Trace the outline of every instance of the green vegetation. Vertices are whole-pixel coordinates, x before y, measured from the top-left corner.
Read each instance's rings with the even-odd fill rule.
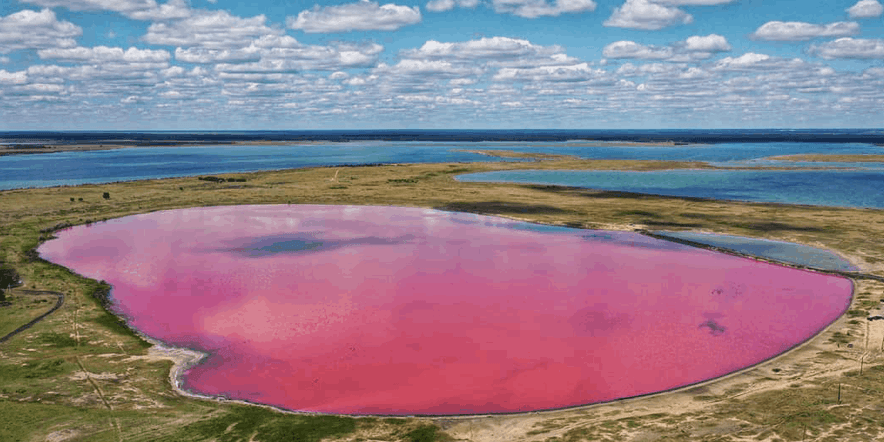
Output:
[[[279,413],[262,407],[236,406],[229,409],[226,413],[193,423],[182,428],[176,436],[180,440],[207,440],[214,439],[220,442],[231,442],[251,439],[263,442],[287,442],[296,441],[310,442],[319,441],[325,438],[353,433],[356,428],[356,419],[347,417],[327,416],[306,416]]]
[[[230,182],[246,182],[248,179],[240,177],[235,177],[223,178],[215,176],[206,176],[197,178],[202,181],[207,181],[219,183]],[[179,188],[182,190],[184,188]]]
[[[405,439],[410,442],[433,442],[441,440],[441,436],[438,432],[439,428],[432,425],[424,425],[410,431],[405,434]]]

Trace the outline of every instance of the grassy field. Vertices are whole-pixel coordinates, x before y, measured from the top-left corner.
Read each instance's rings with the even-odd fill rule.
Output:
[[[642,170],[709,167],[704,164],[649,161],[589,161],[565,157],[515,163],[430,164],[304,169],[219,176],[225,180],[201,180],[197,177],[0,192],[0,260],[17,268],[27,289],[59,291],[67,295],[64,306],[31,329],[0,346],[0,441],[50,440],[54,441],[341,440],[353,441],[514,440],[549,441],[611,440],[870,440],[884,436],[884,408],[880,399],[884,386],[884,321],[869,322],[864,317],[881,306],[884,284],[873,280],[856,280],[856,299],[846,315],[805,345],[771,361],[715,381],[659,395],[561,411],[507,416],[441,418],[383,418],[298,415],[225,401],[193,399],[176,394],[169,381],[170,357],[135,335],[102,307],[95,295],[103,290],[101,285],[37,258],[32,250],[58,226],[90,223],[137,213],[185,207],[248,204],[345,204],[410,206],[473,212],[574,227],[616,229],[692,229],[797,242],[832,249],[849,258],[868,273],[884,277],[884,211],[728,202],[533,185],[464,183],[453,180],[455,174],[510,169],[609,169]],[[0,327],[13,329],[49,305],[13,290],[11,307],[0,307]]]

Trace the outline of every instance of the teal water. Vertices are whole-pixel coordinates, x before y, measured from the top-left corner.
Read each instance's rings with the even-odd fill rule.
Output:
[[[461,150],[499,150],[572,155],[589,159],[623,159],[701,161],[722,165],[771,165],[765,158],[776,155],[820,153],[825,154],[865,154],[884,153],[884,148],[870,144],[857,143],[763,142],[724,143],[711,145],[649,146],[603,143],[585,141],[559,142],[508,141],[504,142],[474,141],[429,142],[424,141],[354,141],[345,143],[327,142],[273,146],[223,145],[135,148],[102,151],[0,156],[0,190],[21,188],[104,183],[108,182],[322,166],[403,163],[513,161],[470,153]],[[839,167],[883,169],[882,164],[838,163]],[[807,165],[787,162],[775,162],[779,166],[800,168]]]
[[[825,270],[844,271],[856,271],[860,269],[842,257],[828,250],[792,243],[754,238],[697,232],[654,231],[656,235],[695,242],[754,256],[757,256],[777,261]]]
[[[884,172],[875,170],[675,170],[646,172],[624,171],[550,171],[527,170],[477,173],[457,176],[456,180],[471,182],[508,182],[568,186],[671,196],[710,198],[714,199],[842,207],[875,208],[884,208]]]

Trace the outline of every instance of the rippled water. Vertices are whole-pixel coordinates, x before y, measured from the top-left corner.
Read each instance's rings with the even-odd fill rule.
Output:
[[[294,144],[287,146],[222,146],[131,148],[106,151],[67,152],[48,154],[0,156],[0,189],[55,186],[185,176],[347,164],[503,161],[503,159],[462,152],[458,150],[490,149],[571,155],[593,159],[635,159],[704,161],[727,165],[776,165],[790,167],[802,167],[792,162],[758,162],[766,156],[809,153],[849,154],[884,153],[884,148],[868,144],[852,143],[726,143],[711,145],[667,146],[618,145],[586,142],[434,142],[360,141],[347,143]],[[846,163],[840,165],[866,168],[873,167],[882,168],[881,164]]]
[[[503,182],[528,183],[581,187],[604,190],[674,196],[746,201],[845,207],[884,208],[884,171],[862,170],[798,170],[794,171],[766,170],[672,170],[645,172],[627,171],[578,171],[527,170],[523,171],[502,171],[460,175],[455,179],[470,182]]]
[[[91,278],[112,283],[114,307],[135,328],[164,342],[208,352],[208,358],[184,374],[184,388],[200,393],[254,401],[295,410],[364,414],[450,414],[513,412],[574,406],[660,391],[713,378],[768,359],[811,337],[841,314],[850,302],[851,281],[701,250],[631,233],[541,227],[492,217],[410,208],[341,206],[282,206],[196,208],[143,214],[65,230],[39,248],[41,256]]]
[[[729,235],[695,232],[656,231],[655,234],[668,237],[690,241],[730,250],[754,256],[766,258],[781,262],[795,264],[823,270],[848,271],[859,271],[858,267],[835,253],[828,250],[793,243]]]

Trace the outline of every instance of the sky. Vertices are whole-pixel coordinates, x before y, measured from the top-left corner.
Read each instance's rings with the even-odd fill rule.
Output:
[[[391,2],[368,0],[1,0],[0,5],[0,130],[251,130],[348,129],[487,129],[844,128],[884,128],[884,7],[879,0],[395,0]]]

